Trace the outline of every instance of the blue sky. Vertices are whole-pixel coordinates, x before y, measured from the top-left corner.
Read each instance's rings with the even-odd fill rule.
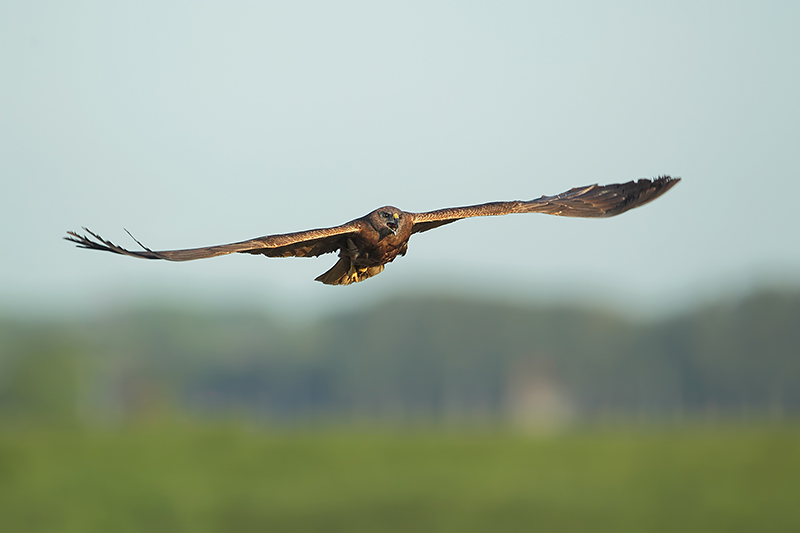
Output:
[[[0,307],[8,312],[78,312],[142,301],[170,299],[237,305],[243,301],[300,315],[352,306],[393,295],[439,291],[536,301],[609,301],[635,312],[651,312],[772,283],[800,285],[800,230],[798,163],[800,148],[800,4],[793,2],[396,2],[217,2],[57,3],[29,1],[0,4],[0,222],[3,232]],[[467,220],[411,238],[408,255],[393,262],[380,276],[350,287],[327,287],[314,281],[336,258],[286,259],[234,256],[182,264],[148,262],[76,249],[61,239],[65,231],[85,225],[120,244],[131,245],[123,227],[153,249],[201,246],[342,223],[388,203],[412,211],[554,194],[578,185],[624,181],[663,174],[682,176],[683,182],[655,203],[610,220],[576,220],[536,215]]]

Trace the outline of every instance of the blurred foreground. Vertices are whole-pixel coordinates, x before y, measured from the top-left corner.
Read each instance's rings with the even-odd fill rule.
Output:
[[[621,532],[800,531],[800,427],[735,427],[616,430],[603,429],[535,437],[503,432],[358,431],[340,432],[266,432],[237,428],[174,426],[107,431],[0,431],[0,513],[5,531],[56,531],[73,532],[140,531],[156,532],[267,531],[597,531]]]
[[[772,292],[709,307],[658,322],[644,324],[597,310],[524,308],[496,303],[439,299],[390,301],[369,309],[307,324],[290,323],[258,313],[147,309],[58,322],[0,320],[0,517],[6,531],[528,531],[538,528],[561,531],[711,531],[800,531],[800,424],[800,294]]]

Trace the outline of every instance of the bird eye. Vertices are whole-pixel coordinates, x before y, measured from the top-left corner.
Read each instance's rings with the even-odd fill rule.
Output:
[[[389,214],[386,212],[382,212],[380,213],[383,218],[389,218]]]

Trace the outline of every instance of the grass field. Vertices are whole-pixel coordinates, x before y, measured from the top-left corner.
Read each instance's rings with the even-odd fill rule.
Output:
[[[580,430],[551,436],[531,436],[509,432],[385,431],[341,431],[273,432],[236,427],[176,426],[105,431],[0,430],[0,530],[12,532],[91,532],[324,531],[328,532],[427,531],[650,531],[800,531],[800,427],[793,425]]]

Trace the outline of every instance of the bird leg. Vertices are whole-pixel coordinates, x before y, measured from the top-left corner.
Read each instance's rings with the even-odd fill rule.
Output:
[[[329,285],[347,285],[362,281],[376,275],[384,270],[384,264],[372,266],[360,267],[356,266],[356,261],[363,258],[368,258],[368,254],[360,253],[351,239],[347,239],[340,248],[339,255],[339,261],[329,270],[316,278],[316,280]]]
[[[348,272],[348,276],[350,280],[350,283],[354,283],[359,281],[358,278],[358,271],[353,265],[352,260]]]
[[[348,271],[348,276],[350,279],[350,283],[354,283],[359,281],[359,274],[361,269],[357,269],[355,266],[355,261],[359,256],[359,252],[357,248],[351,239],[347,239],[347,254],[350,259],[350,265]]]

